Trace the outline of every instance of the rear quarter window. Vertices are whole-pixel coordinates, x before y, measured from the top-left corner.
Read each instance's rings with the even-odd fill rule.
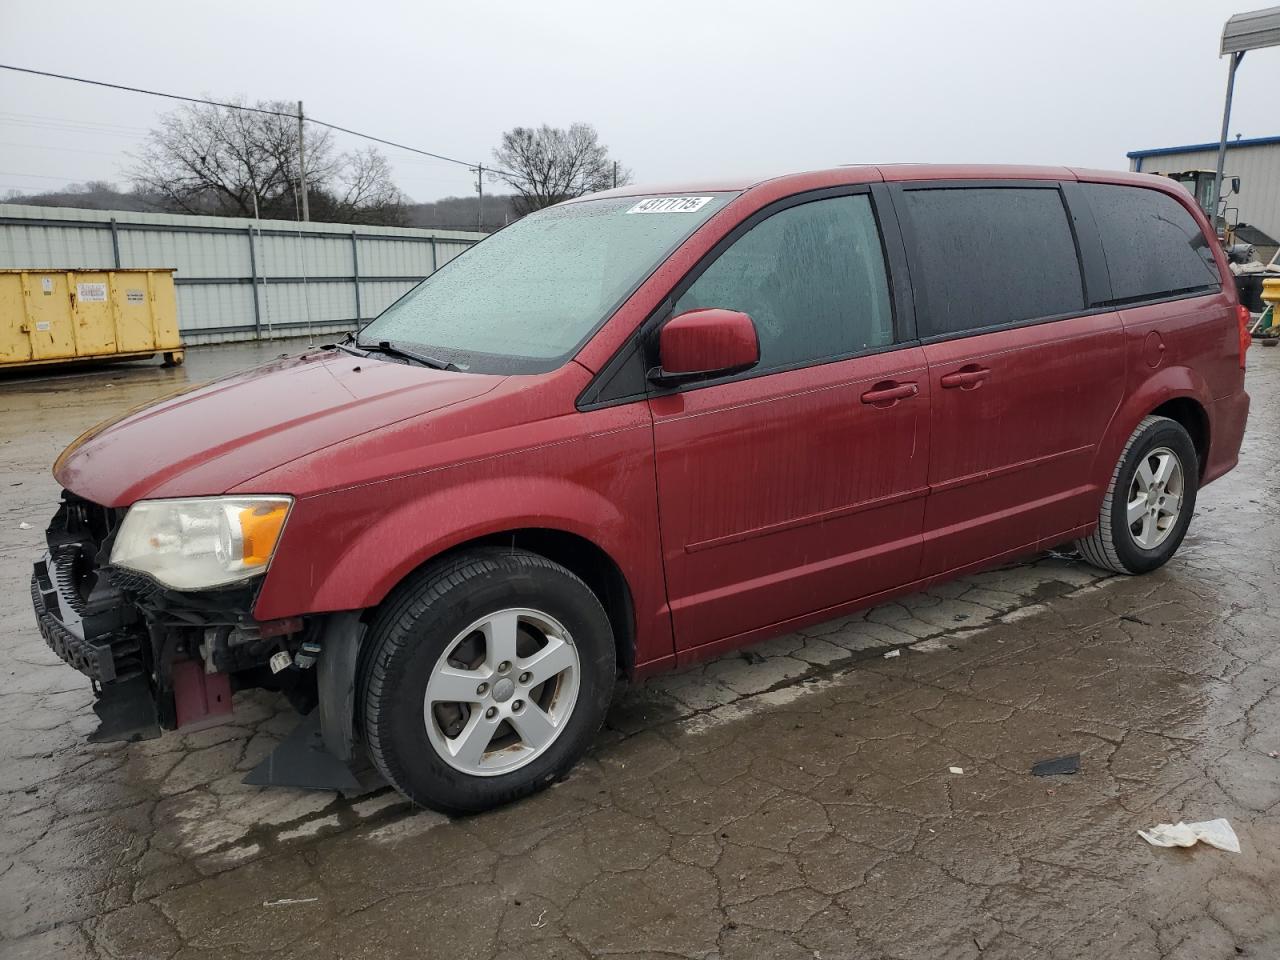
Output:
[[[1100,235],[1112,286],[1112,303],[1127,303],[1187,294],[1219,287],[1221,281],[1209,241],[1192,215],[1175,198],[1156,190],[1122,185],[1082,183],[1080,187],[1090,206]]]
[[[1082,312],[1085,306],[1080,267],[1074,238],[1060,192],[1056,187],[971,187],[906,190],[903,195],[913,241],[912,281],[917,293],[917,322],[921,337],[952,335],[994,326]]]

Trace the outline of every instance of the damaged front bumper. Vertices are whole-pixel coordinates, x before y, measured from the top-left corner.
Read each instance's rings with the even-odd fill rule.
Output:
[[[128,741],[158,737],[163,730],[193,728],[231,715],[233,689],[260,687],[282,691],[301,712],[311,714],[296,733],[246,779],[251,782],[352,790],[357,784],[345,763],[352,758],[355,662],[363,627],[358,613],[351,612],[259,623],[251,614],[259,583],[205,591],[182,592],[167,589],[146,575],[108,566],[111,548],[124,511],[103,507],[66,492],[47,533],[48,550],[34,566],[31,582],[32,607],[42,638],[61,659],[91,680],[95,696],[94,709],[101,722],[89,739],[93,742]],[[269,667],[274,658],[283,658],[287,666]]]
[[[90,738],[97,742],[158,737],[162,729],[176,729],[231,713],[232,675],[239,669],[250,675],[264,648],[274,649],[282,639],[263,640],[250,614],[255,590],[246,588],[184,594],[166,589],[147,576],[109,566],[110,552],[125,511],[97,505],[67,491],[46,533],[48,551],[35,563],[31,581],[32,608],[43,639],[61,659],[91,679],[95,697],[94,708],[102,722]],[[244,641],[233,650],[233,639]]]
[[[66,495],[47,532],[48,550],[35,565],[30,583],[33,608],[40,633],[49,646],[61,659],[91,679],[95,695],[94,708],[101,722],[89,739],[96,742],[153,738],[161,733],[160,718],[148,675],[149,629],[138,608],[114,585],[100,574],[102,552],[119,520],[117,512]]]
[[[143,671],[142,647],[145,637],[135,610],[118,590],[100,591],[89,611],[88,602],[76,593],[72,584],[78,556],[63,551],[58,556],[48,552],[35,565],[31,581],[32,602],[39,629],[47,644],[64,661],[99,684],[124,680]]]

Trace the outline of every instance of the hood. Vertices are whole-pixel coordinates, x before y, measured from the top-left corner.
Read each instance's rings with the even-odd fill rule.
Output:
[[[103,506],[124,506],[145,498],[212,495],[221,493],[269,469],[372,430],[478,397],[496,387],[505,377],[441,371],[373,357],[363,359],[333,349],[283,360],[212,382],[150,404],[93,428],[73,443],[56,462],[53,475],[64,488]]]

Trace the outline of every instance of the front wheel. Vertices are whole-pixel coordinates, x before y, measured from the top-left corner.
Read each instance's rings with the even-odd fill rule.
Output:
[[[467,552],[422,571],[387,600],[372,624],[360,674],[361,713],[366,743],[375,765],[394,786],[416,803],[448,813],[474,813],[525,796],[562,777],[588,748],[604,717],[616,677],[614,640],[607,615],[593,592],[568,569],[536,554],[518,550],[483,549]]]
[[[1199,461],[1193,442],[1182,424],[1166,417],[1148,416],[1139,424],[1126,445],[1115,470],[1102,505],[1096,531],[1076,544],[1083,557],[1094,566],[1124,574],[1142,574],[1160,567],[1172,557],[1182,542],[1194,511],[1199,479]]]

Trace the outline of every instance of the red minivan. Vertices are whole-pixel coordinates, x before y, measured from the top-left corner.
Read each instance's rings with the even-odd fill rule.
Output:
[[[563,203],[519,220],[436,272],[346,341],[195,388],[88,431],[59,458],[54,474],[65,491],[31,584],[35,612],[46,642],[94,681],[99,740],[144,738],[230,712],[232,691],[254,686],[282,690],[308,717],[250,782],[352,787],[350,763],[365,751],[382,775],[415,802],[449,812],[477,811],[533,792],[566,773],[593,740],[620,672],[632,678],[697,660],[1023,554],[1074,542],[1090,563],[1128,575],[1156,569],[1179,548],[1199,489],[1235,466],[1247,414],[1244,314],[1211,226],[1181,186],[1156,176],[1025,167],[853,166],[754,182],[616,190]]]

